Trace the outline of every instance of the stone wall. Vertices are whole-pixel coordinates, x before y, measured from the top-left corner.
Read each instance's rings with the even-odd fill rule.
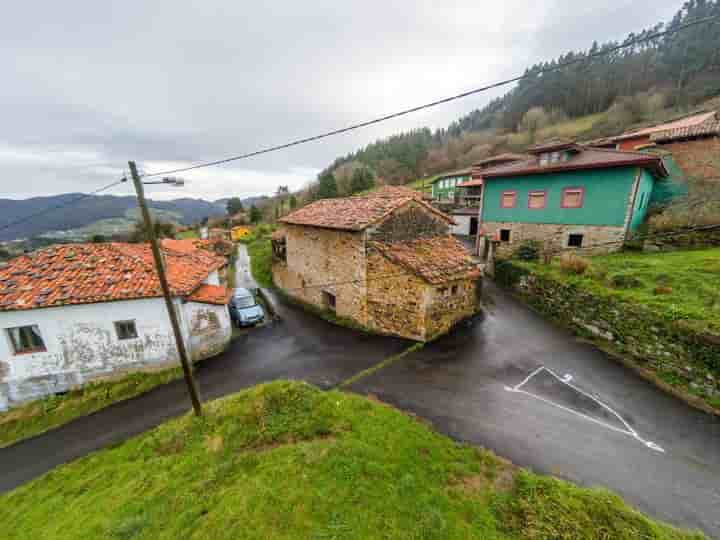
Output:
[[[497,256],[508,257],[524,240],[536,240],[544,244],[551,249],[567,249],[569,234],[583,234],[583,247],[594,245],[598,245],[597,249],[582,249],[585,254],[616,251],[621,248],[625,233],[624,227],[579,225],[522,223],[504,222],[486,222],[481,225],[484,234],[492,238],[497,234],[498,239],[502,228],[511,230],[509,242],[500,242],[497,249]]]
[[[368,287],[367,310],[367,328],[380,333],[396,335],[422,341],[426,340],[425,313],[430,299],[431,287],[419,278],[406,272],[403,268],[391,262],[375,250],[369,249],[367,260]]]
[[[720,336],[696,329],[682,320],[673,320],[640,304],[624,302],[610,295],[584,289],[571,281],[565,281],[540,273],[533,273],[525,267],[510,261],[501,261],[496,267],[496,280],[519,293],[530,306],[579,334],[601,341],[644,375],[665,388],[689,397],[689,401],[706,409],[720,410]]]
[[[383,242],[397,242],[426,237],[443,236],[448,234],[449,230],[448,222],[414,202],[395,212],[376,227],[367,229],[368,239]]]
[[[675,142],[659,145],[664,150],[670,151],[674,160],[680,168],[689,178],[696,179],[715,180],[720,182],[720,137],[710,137],[708,138]]]
[[[229,345],[232,335],[232,327],[227,306],[193,302],[189,302],[183,305],[183,320],[187,335],[186,338],[187,348],[193,362],[211,357],[222,352]]]
[[[355,320],[363,326],[366,322],[366,299],[364,237],[363,232],[352,232],[312,227],[303,227],[287,224],[285,228],[286,234],[286,261],[273,260],[273,278],[275,285],[290,295],[306,303],[322,308],[327,308],[323,296],[323,290],[332,294],[336,297],[336,312],[338,316]],[[343,283],[339,285],[324,285],[331,283]]]
[[[468,279],[448,282],[439,287],[435,287],[430,290],[429,301],[426,311],[425,321],[426,331],[426,339],[432,340],[446,333],[457,323],[476,314],[479,309],[482,286],[482,278]]]

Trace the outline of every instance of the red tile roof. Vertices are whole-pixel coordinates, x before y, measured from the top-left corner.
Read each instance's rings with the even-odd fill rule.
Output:
[[[0,268],[0,311],[20,310],[67,305],[156,297],[161,296],[160,284],[155,271],[149,244],[106,243],[102,244],[73,244],[53,246],[13,259]],[[210,273],[226,264],[224,259],[204,250],[198,250],[191,255],[163,248],[167,276],[173,295],[186,296],[192,293]]]
[[[200,249],[204,249],[208,250],[211,249],[211,241],[206,239],[189,238],[187,239],[171,239],[167,238],[160,241],[163,248],[182,253],[193,253]]]
[[[687,128],[699,125],[716,118],[716,112],[712,111],[692,115],[673,121],[645,128],[630,131],[611,138],[616,141],[651,135],[654,133],[675,129]]]
[[[486,168],[488,165],[501,163],[505,163],[527,159],[528,156],[524,154],[508,153],[504,153],[496,155],[478,161],[473,164],[473,171],[477,168]]]
[[[394,211],[408,204],[413,201],[451,224],[455,224],[450,216],[441,212],[422,200],[422,195],[406,188],[386,187],[364,196],[327,199],[318,200],[283,217],[278,221],[289,224],[353,231],[360,231],[388,216]]]
[[[370,246],[376,249],[388,259],[408,270],[429,283],[435,285],[455,280],[480,276],[477,264],[473,261],[469,252],[457,239],[449,235],[440,237],[422,238],[409,241],[388,243],[378,242],[371,242]]]
[[[626,166],[637,166],[650,169],[657,176],[666,177],[668,173],[660,157],[644,153],[585,147],[578,145],[574,145],[575,152],[571,153],[568,160],[540,166],[538,156],[532,156],[528,159],[492,168],[482,172],[482,178],[494,178],[538,174],[576,170],[599,169]]]
[[[232,289],[215,285],[203,284],[187,297],[187,301],[194,302],[220,305],[224,305],[228,303],[233,293]]]
[[[656,133],[651,135],[650,140],[657,143],[669,142],[677,140],[701,138],[705,137],[720,136],[720,120],[712,120],[696,126],[678,128]]]

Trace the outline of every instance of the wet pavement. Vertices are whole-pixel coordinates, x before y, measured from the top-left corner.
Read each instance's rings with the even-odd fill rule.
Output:
[[[238,242],[237,247],[237,253],[235,287],[240,288],[245,288],[251,290],[257,289],[259,287],[251,273],[250,268],[250,260],[246,245]]]
[[[457,439],[481,445],[535,472],[552,474],[586,486],[604,486],[614,490],[634,506],[655,517],[684,527],[699,528],[720,539],[720,419],[692,408],[660,390],[592,346],[573,339],[571,335],[541,318],[489,282],[485,290],[491,304],[483,318],[457,328],[454,332],[353,385],[351,390],[372,395],[430,420],[437,429]]]
[[[591,346],[574,340],[567,332],[549,323],[489,283],[485,293],[490,302],[485,316],[457,328],[454,332],[352,385],[352,391],[374,395],[431,421],[438,430],[458,439],[486,447],[524,467],[565,478],[583,485],[605,486],[621,494],[631,504],[653,516],[681,526],[699,528],[720,539],[720,419],[694,409],[664,393]],[[203,399],[214,399],[275,378],[303,380],[328,389],[411,345],[405,340],[372,336],[334,326],[270,296],[280,319],[243,335],[228,351],[200,365],[196,373]],[[0,491],[5,491],[46,472],[64,462],[127,439],[190,409],[183,381],[176,381],[14,446],[0,450]]]
[[[203,400],[215,399],[257,384],[278,379],[304,380],[322,388],[331,388],[388,357],[405,350],[411,343],[399,339],[371,336],[352,330],[337,327],[304,312],[300,308],[285,304],[271,296],[280,319],[242,335],[227,351],[198,365],[196,372],[198,386]],[[49,432],[0,450],[0,492],[6,491],[49,471],[59,465],[105,447],[116,444],[191,410],[183,380],[179,380],[156,388],[136,398],[112,405],[94,414],[80,418]]]

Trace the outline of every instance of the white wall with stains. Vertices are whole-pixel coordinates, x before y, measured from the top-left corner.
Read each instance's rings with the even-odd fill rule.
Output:
[[[0,312],[0,411],[23,402],[66,390],[90,380],[119,372],[178,364],[178,357],[164,302],[161,298],[154,298],[8,312]],[[222,351],[230,340],[231,328],[227,306],[176,302],[186,345],[193,359],[204,358]],[[14,354],[7,328],[38,325],[46,348],[45,352]],[[138,338],[119,340],[114,322],[135,320]]]

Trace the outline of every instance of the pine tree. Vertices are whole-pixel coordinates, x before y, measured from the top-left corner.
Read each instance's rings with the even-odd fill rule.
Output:
[[[338,193],[336,180],[334,176],[331,172],[324,172],[319,177],[317,196],[318,199],[333,198],[337,197]]]

